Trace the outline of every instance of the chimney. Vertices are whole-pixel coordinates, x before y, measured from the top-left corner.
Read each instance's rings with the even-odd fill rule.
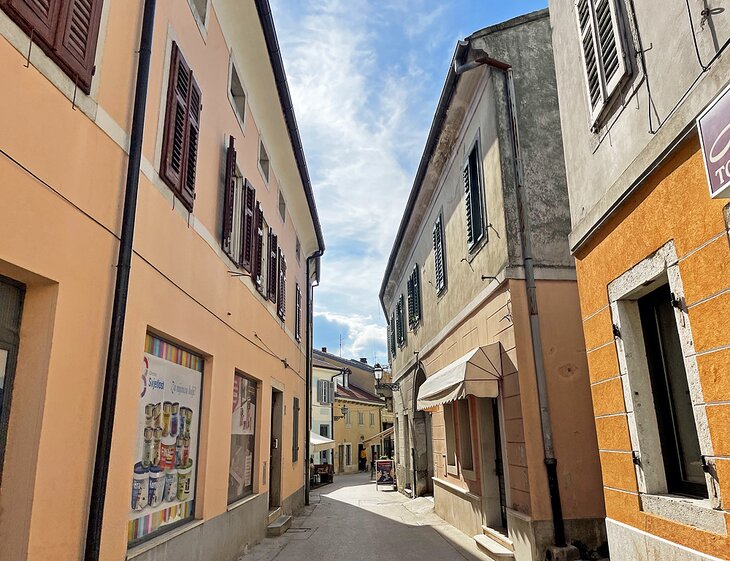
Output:
[[[327,347],[322,347],[321,350],[323,353],[327,353]]]
[[[366,364],[367,364],[367,358],[365,357],[361,357],[360,360],[361,363]]]

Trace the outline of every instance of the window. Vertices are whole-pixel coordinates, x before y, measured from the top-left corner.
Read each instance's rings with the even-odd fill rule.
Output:
[[[301,261],[301,245],[300,241],[298,237],[296,237],[295,244],[295,254],[297,262],[300,263]]]
[[[236,154],[234,142],[234,138],[230,137],[227,151],[226,164],[222,244],[223,251],[239,266],[252,274],[257,250],[258,235],[257,218],[260,212],[260,206],[256,201],[256,195],[255,190],[248,180],[244,180],[236,166]]]
[[[256,431],[257,382],[238,373],[234,373],[232,420],[228,490],[228,500],[229,504],[253,493],[254,453],[255,449]]]
[[[320,435],[326,438],[330,438],[329,426],[322,424],[319,428]],[[320,451],[320,463],[329,463],[329,451]]]
[[[345,415],[344,414],[346,426],[351,426],[351,410],[348,409],[348,410]],[[349,461],[348,464],[349,466]]]
[[[0,276],[0,476],[2,468],[7,435],[6,431],[8,426],[10,415],[10,404],[19,343],[19,333],[24,292],[24,286]]]
[[[302,295],[300,287],[298,283],[296,283],[296,291],[295,296],[296,300],[295,305],[295,339],[299,342],[301,342],[301,333],[302,311]]]
[[[189,0],[191,6],[196,17],[202,25],[205,25],[208,5],[208,0]]]
[[[369,413],[370,426],[373,427],[375,424],[375,414],[371,412],[372,413]]]
[[[278,285],[277,308],[277,314],[281,320],[284,320],[286,316],[286,272],[287,268],[286,264],[286,260],[281,249],[278,249]]]
[[[256,211],[256,221],[255,225],[256,233],[254,258],[254,262],[252,276],[259,292],[266,297],[267,289],[267,268],[266,264],[267,252],[264,241],[268,239],[268,227],[266,223],[262,208],[259,202],[257,202]]]
[[[402,294],[401,294],[397,303],[396,308],[395,314],[396,328],[396,335],[398,346],[404,346],[406,339],[406,335],[404,317],[404,298]]]
[[[188,211],[192,211],[195,197],[195,189],[200,115],[202,98],[200,90],[195,80],[176,43],[173,41],[167,100],[167,105],[163,135],[162,158],[160,174],[163,180],[181,201]]]
[[[436,220],[433,230],[433,243],[434,255],[435,277],[435,291],[440,295],[445,289],[447,285],[447,278],[445,252],[445,239],[442,218],[440,214]]]
[[[293,401],[293,419],[292,462],[298,461],[299,457],[299,419],[300,413],[299,398],[294,396]]]
[[[407,282],[408,306],[408,323],[409,327],[413,328],[419,324],[421,317],[421,301],[420,278],[418,265],[416,263]]]
[[[362,411],[358,411],[358,424],[361,426],[365,424],[364,421],[364,414]]]
[[[395,313],[390,314],[390,322],[388,325],[388,343],[390,346],[390,356],[395,357],[397,346],[395,343],[395,334],[396,330],[395,319]]]
[[[268,183],[269,179],[270,167],[270,162],[268,154],[266,149],[262,141],[260,141],[259,148],[259,158],[258,163],[260,171],[266,183]]]
[[[246,104],[246,94],[232,58],[231,56],[229,78],[230,85],[229,90],[230,101],[241,126],[242,130],[245,122]]]
[[[321,405],[325,405],[333,403],[334,399],[333,383],[328,380],[317,380],[317,402],[321,404]]]
[[[94,65],[103,0],[58,0],[54,2],[34,0],[4,0],[0,5],[12,20],[57,64],[84,93],[90,94],[92,76],[95,70]]]
[[[456,431],[454,417],[453,403],[448,403],[444,405],[445,436],[446,442],[446,459],[448,467],[456,468]]]
[[[194,519],[198,460],[197,452],[200,439],[200,426],[204,360],[198,354],[147,333],[142,360],[141,377],[145,384],[138,400],[136,445],[131,485],[131,509],[127,535],[130,546],[164,532],[187,520]],[[186,391],[176,391],[182,387]]]
[[[668,492],[706,498],[708,495],[699,442],[682,350],[672,302],[674,298],[667,284],[640,298],[638,302],[654,405],[659,433],[660,446],[664,465]]]
[[[619,24],[620,12],[616,0],[577,0],[576,11],[583,58],[591,121],[591,125],[595,124],[601,113],[615,93],[628,73],[628,67],[626,63],[626,48]]]
[[[268,240],[267,286],[267,296],[270,301],[275,302],[277,297],[278,269],[278,238],[271,229],[269,229]]]
[[[457,401],[457,408],[459,431],[459,459],[462,470],[474,470],[470,424],[471,425],[469,412],[470,408],[468,399],[462,399]]]
[[[280,217],[283,222],[285,222],[286,214],[286,203],[282,192],[280,188],[278,195],[278,208]]]
[[[476,141],[468,156],[463,172],[463,177],[465,196],[466,222],[467,234],[467,244],[470,251],[474,249],[477,245],[486,236],[485,219],[485,214],[482,183],[482,177],[479,153],[479,145]]]

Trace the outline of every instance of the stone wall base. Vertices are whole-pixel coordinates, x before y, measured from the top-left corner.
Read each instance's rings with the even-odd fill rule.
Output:
[[[637,560],[648,561],[722,561],[717,558],[685,547],[642,531],[612,519],[606,519],[606,523],[611,561],[633,561]]]

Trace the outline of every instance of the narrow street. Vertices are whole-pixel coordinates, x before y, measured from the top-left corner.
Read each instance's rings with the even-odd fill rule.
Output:
[[[310,505],[293,518],[292,527],[281,537],[267,538],[237,561],[328,561],[377,559],[384,561],[419,561],[484,560],[488,559],[478,552],[474,541],[434,514],[432,501],[427,498],[410,499],[386,486],[377,491],[368,474],[339,475],[334,483],[312,491]]]

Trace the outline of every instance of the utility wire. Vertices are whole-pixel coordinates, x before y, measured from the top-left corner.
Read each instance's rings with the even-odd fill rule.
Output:
[[[287,365],[287,360],[280,357],[270,349],[262,339],[254,332],[255,337],[261,341],[266,348],[263,347],[227,322],[212,310],[184,289],[166,274],[142,255],[138,251],[134,250],[134,254],[194,302],[230,329],[252,345],[260,350]],[[0,153],[6,158],[29,175],[66,203],[118,240],[120,239],[119,235],[102,223],[63,194],[33,171],[2,148],[0,148]],[[302,376],[297,373],[298,377],[304,379]]]

